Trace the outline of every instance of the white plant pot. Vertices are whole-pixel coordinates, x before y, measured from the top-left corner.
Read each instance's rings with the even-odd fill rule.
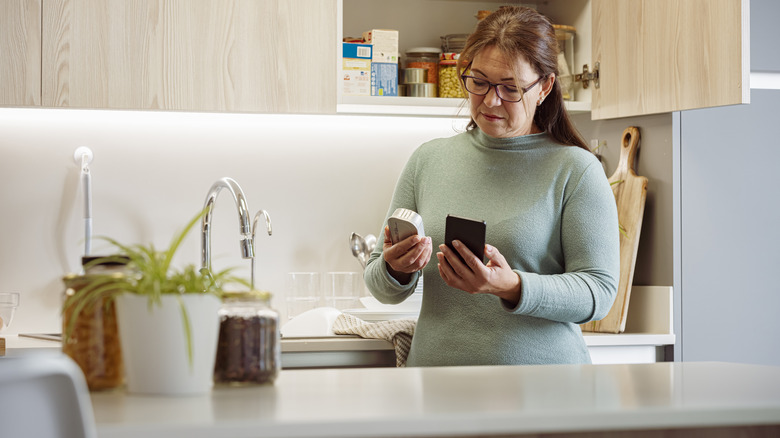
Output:
[[[116,298],[116,307],[120,340],[123,354],[128,392],[140,394],[175,395],[196,395],[209,393],[213,385],[213,376],[219,328],[219,316],[220,300],[212,295],[200,294],[162,295],[162,305],[149,306],[149,297],[141,295],[123,294]],[[179,299],[183,300],[190,323],[193,354],[193,362],[188,361],[187,341]]]

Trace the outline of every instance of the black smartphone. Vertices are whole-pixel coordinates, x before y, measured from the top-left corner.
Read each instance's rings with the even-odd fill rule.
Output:
[[[486,227],[485,221],[471,219],[450,215],[446,216],[445,233],[445,244],[451,249],[460,257],[460,255],[452,245],[452,240],[458,240],[465,244],[484,264],[484,254]]]

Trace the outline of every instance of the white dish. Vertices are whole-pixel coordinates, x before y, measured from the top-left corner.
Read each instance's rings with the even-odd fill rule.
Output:
[[[333,307],[319,307],[307,311],[293,318],[281,327],[281,335],[285,337],[321,337],[334,335],[332,328],[334,322],[341,312]]]
[[[382,311],[371,309],[347,309],[342,312],[351,315],[368,322],[375,322],[399,319],[417,319],[419,315],[419,309],[415,311],[411,310],[386,311]]]

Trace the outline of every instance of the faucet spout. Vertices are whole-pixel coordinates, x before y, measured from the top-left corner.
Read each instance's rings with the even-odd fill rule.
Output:
[[[255,215],[253,220],[252,229],[252,241],[253,245],[257,241],[255,235],[259,220],[262,217],[264,217],[267,231],[267,233],[270,237],[272,234],[272,228],[270,216],[267,211],[263,210],[259,210]],[[253,257],[251,261],[251,287],[253,291],[255,288],[255,258]]]
[[[202,222],[201,248],[202,262],[202,267],[211,271],[211,227],[212,215],[215,202],[218,195],[222,189],[227,189],[231,194],[236,205],[239,217],[240,235],[240,247],[242,259],[253,259],[254,255],[252,239],[252,229],[249,210],[247,206],[246,198],[242,190],[236,181],[229,177],[225,177],[216,181],[211,187],[207,195],[205,202],[205,206],[206,212],[203,217]]]

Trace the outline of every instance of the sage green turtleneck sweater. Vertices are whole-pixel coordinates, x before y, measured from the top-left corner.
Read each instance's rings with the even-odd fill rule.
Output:
[[[476,129],[452,137],[426,142],[414,152],[400,175],[388,214],[401,207],[416,211],[422,216],[426,234],[432,238],[433,254],[423,273],[423,301],[406,366],[591,363],[578,323],[604,318],[614,301],[619,274],[619,234],[615,199],[602,167],[594,156],[581,148],[556,144],[546,133],[510,138],[493,138]],[[521,300],[514,309],[494,295],[472,294],[445,285],[438,272],[435,254],[444,241],[445,219],[448,214],[483,220],[487,223],[486,242],[498,249],[521,279]],[[400,284],[388,274],[380,240],[366,267],[365,278],[370,291],[381,303],[399,304],[414,291],[419,275],[415,274],[410,284]]]

